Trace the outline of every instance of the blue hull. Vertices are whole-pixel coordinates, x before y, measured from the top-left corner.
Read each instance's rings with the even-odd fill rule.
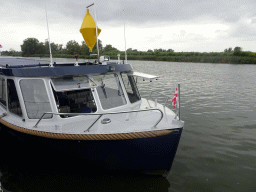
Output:
[[[170,170],[176,153],[183,128],[180,128],[166,135],[155,137],[134,139],[118,140],[96,140],[98,141],[84,140],[80,141],[74,140],[51,139],[18,132],[9,128],[4,127],[10,132],[21,140],[31,143],[31,150],[38,145],[48,146],[65,152],[72,156],[87,160],[90,163],[89,166],[93,165],[99,167],[113,170],[140,171],[144,171],[148,172],[155,171],[168,171]]]

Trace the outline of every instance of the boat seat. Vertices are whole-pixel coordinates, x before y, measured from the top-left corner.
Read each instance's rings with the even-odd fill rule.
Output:
[[[18,108],[19,106],[19,101],[12,101],[10,104],[10,108]]]
[[[22,114],[22,111],[20,106],[19,101],[11,101],[9,106],[9,110],[13,113],[20,115]]]
[[[70,107],[68,106],[63,106],[59,107],[59,113],[70,113]]]
[[[75,104],[82,104],[86,102],[87,100],[87,98],[85,97],[83,98],[79,98],[75,99]]]
[[[11,108],[10,111],[16,114],[21,115],[22,113],[22,112],[21,108]]]
[[[98,111],[97,110],[97,108],[94,102],[90,102],[89,104],[88,102],[88,107],[91,108],[92,112]]]
[[[91,113],[91,111],[92,111],[90,107],[83,107],[81,111],[81,113]]]
[[[76,95],[76,93],[70,93],[72,94],[68,94],[67,97],[69,99],[73,99],[77,98]]]
[[[77,93],[77,97],[79,98],[82,97],[86,97],[87,95],[87,91],[85,91]]]

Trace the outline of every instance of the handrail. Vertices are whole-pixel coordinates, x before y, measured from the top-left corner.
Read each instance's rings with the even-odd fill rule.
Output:
[[[153,91],[152,90],[147,100],[149,106],[151,109],[151,106],[148,100],[150,100],[153,92],[158,92],[157,91],[157,90],[153,90]],[[167,97],[165,103],[164,102],[164,106],[165,108],[167,101],[170,99],[168,98],[172,98],[171,97],[162,93],[158,93],[160,92],[157,93],[160,94],[166,97]]]
[[[178,84],[178,106],[176,107],[175,118],[174,118],[175,120],[178,116],[180,121],[180,84]],[[167,97],[165,103],[164,102],[163,107],[166,107],[166,103],[168,102],[169,98],[171,98],[171,97],[162,93],[157,92],[159,93],[157,94],[160,94],[166,97]],[[149,99],[151,99],[152,93],[157,91],[158,90],[155,90],[151,91],[151,92],[147,100],[149,106],[151,109],[151,106],[149,102]]]
[[[104,115],[113,114],[117,114],[128,113],[137,112],[150,111],[157,110],[161,113],[161,117],[160,118],[157,122],[153,127],[156,127],[160,122],[163,118],[163,114],[162,110],[156,108],[153,108],[149,109],[136,110],[126,111],[115,112],[103,113],[61,113],[49,112],[45,112],[39,119],[35,125],[34,128],[37,128],[37,126],[46,114],[59,115],[69,115],[73,116],[80,115],[99,115],[99,117],[91,124],[87,130],[85,130],[85,132],[90,130],[97,121]]]

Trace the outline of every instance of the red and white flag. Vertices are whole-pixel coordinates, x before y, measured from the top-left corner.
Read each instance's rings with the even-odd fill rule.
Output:
[[[0,48],[2,48],[2,45],[0,43]]]
[[[172,100],[172,105],[175,109],[177,107],[177,103],[179,98],[178,97],[179,92],[178,94],[178,88],[176,88],[174,96]]]

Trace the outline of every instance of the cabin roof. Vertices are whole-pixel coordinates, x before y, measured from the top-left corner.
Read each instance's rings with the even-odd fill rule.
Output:
[[[87,62],[88,63],[78,63],[79,66],[75,66],[74,63],[63,63],[59,64],[54,62],[53,67],[49,67],[49,61],[21,58],[0,58],[0,75],[10,76],[25,77],[34,77],[55,76],[59,76],[78,75],[103,73],[112,72],[131,72],[132,68],[130,64],[118,64],[114,62],[108,62],[108,65],[95,64]]]
[[[7,64],[11,66],[30,65],[35,65],[40,63],[41,64],[46,64],[48,63],[49,65],[49,61],[48,61],[41,59],[26,58],[18,57],[0,57],[0,65],[2,66],[6,66],[6,64]]]

